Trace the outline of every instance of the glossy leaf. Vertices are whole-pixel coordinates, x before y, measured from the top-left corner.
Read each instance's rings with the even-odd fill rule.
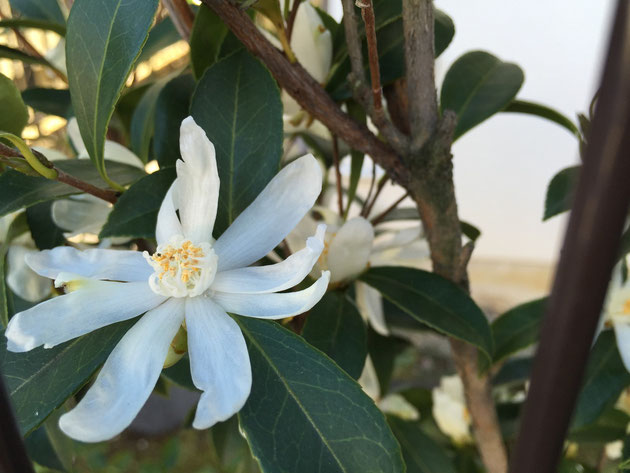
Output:
[[[79,189],[60,182],[38,177],[27,176],[12,170],[9,170],[0,175],[0,216],[4,215],[35,204],[75,194],[82,193]],[[67,161],[57,161],[54,166],[80,179],[101,187],[106,186],[89,160],[69,160]],[[107,162],[111,177],[124,184],[129,184],[144,175],[143,171],[135,167],[113,162]]]
[[[168,82],[159,94],[155,108],[155,130],[153,144],[155,156],[161,168],[175,165],[176,160],[180,158],[179,141],[179,130],[181,123],[189,114],[191,98],[196,84],[190,74],[176,77]]]
[[[162,375],[172,382],[191,391],[199,391],[194,384],[192,380],[188,355],[186,353],[176,364],[163,370]]]
[[[282,108],[279,91],[275,82],[263,65],[247,53],[242,50],[218,62],[206,70],[194,93],[191,104],[191,113],[198,125],[202,127],[215,147],[220,182],[219,205],[214,236],[220,235],[229,225],[257,196],[277,172],[282,152],[283,135]]]
[[[579,176],[581,166],[574,166],[563,169],[553,177],[549,184],[547,190],[543,220],[546,220],[554,216],[564,212],[570,210],[573,201],[575,190]]]
[[[139,63],[151,59],[151,57],[163,49],[181,40],[181,38],[170,17],[166,17],[151,29],[137,61]]]
[[[547,300],[545,297],[537,300],[522,304],[508,311],[497,318],[491,325],[495,344],[494,362],[500,361],[506,358],[510,355],[535,343],[539,337],[540,327],[543,318]]]
[[[26,53],[18,49],[12,48],[4,45],[0,45],[0,58],[15,60],[20,61],[27,64],[34,64],[44,66],[53,70],[60,72],[56,67],[43,57],[37,57]]]
[[[32,237],[38,249],[42,250],[47,249],[51,249],[57,246],[64,245],[66,241],[63,234],[63,230],[56,225],[52,217],[52,202],[43,202],[26,208],[26,216]]]
[[[149,155],[151,144],[151,139],[153,138],[155,127],[155,113],[157,100],[160,93],[167,82],[166,78],[157,81],[150,86],[148,90],[144,93],[133,113],[131,123],[131,148],[141,160],[145,163],[150,160]]]
[[[383,336],[379,334],[370,327],[368,330],[368,351],[378,378],[380,395],[384,396],[389,393],[390,382],[394,368],[396,358],[410,345],[407,341],[393,335],[387,336]]]
[[[104,147],[106,131],[118,97],[147,37],[158,4],[158,0],[137,0],[131,1],[115,0],[104,2],[97,0],[75,0],[68,19],[66,41],[66,51],[68,76],[73,106],[84,143],[92,160],[103,177],[107,180],[104,159]]]
[[[434,273],[412,268],[396,267],[376,267],[370,269],[359,278],[379,291],[383,297],[390,301],[416,320],[446,335],[463,340],[476,346],[491,360],[493,351],[493,342],[490,327],[483,312],[467,294],[452,282]]]
[[[630,423],[630,416],[624,412],[613,408],[607,408],[595,422],[585,426],[570,428],[568,437],[568,441],[579,442],[599,443],[602,444],[625,438],[627,425]]]
[[[49,438],[44,426],[41,426],[31,433],[25,440],[25,444],[29,458],[42,466],[58,471],[65,471],[64,467],[57,454]]]
[[[0,20],[0,28],[28,28],[52,31],[62,36],[64,36],[66,32],[65,24],[58,23],[47,20],[28,18],[9,18]]]
[[[74,116],[69,89],[32,88],[22,91],[22,98],[26,104],[37,110],[50,115],[54,115],[66,118]]]
[[[357,308],[344,292],[338,291],[332,291],[325,294],[318,304],[312,308],[306,320],[302,333],[305,340],[329,356],[347,373],[357,380],[362,372],[367,354],[367,334],[366,327]]]
[[[53,21],[61,25],[65,24],[65,19],[56,1],[46,0],[10,0],[10,4],[12,9],[18,12],[23,16],[28,18]]]
[[[465,54],[455,61],[446,74],[442,85],[440,105],[442,111],[451,110],[457,114],[458,121],[455,131],[455,139],[496,113],[503,110],[513,99],[521,87],[524,80],[524,75],[520,67],[515,64],[504,62],[489,53],[482,51],[474,51]]]
[[[228,32],[228,28],[218,16],[207,6],[201,5],[196,16],[191,33],[190,42],[190,57],[193,74],[196,79],[200,79],[207,68],[214,64],[217,61],[222,44]]]
[[[6,351],[6,339],[3,332],[0,338],[0,366],[21,432],[26,435],[41,424],[52,411],[58,407],[70,396],[79,389],[105,360],[119,340],[136,320],[131,320],[103,328],[79,338],[67,342],[50,349],[39,348],[23,353],[14,353]]]
[[[585,374],[584,381],[573,418],[572,429],[578,429],[594,422],[605,409],[616,401],[622,390],[630,384],[630,376],[623,363],[619,354],[613,330],[607,330],[600,334],[591,351]]]
[[[401,446],[407,469],[407,473],[456,473],[457,471],[451,459],[440,445],[423,432],[418,422],[408,422],[394,416],[388,416],[388,422]]]
[[[462,234],[467,237],[470,241],[474,242],[481,236],[481,232],[478,228],[471,224],[462,220],[460,223],[461,229]]]
[[[146,175],[129,188],[117,201],[100,233],[100,238],[113,237],[144,238],[154,238],[158,212],[163,199],[175,177],[175,170],[171,168],[158,171],[152,174]]]
[[[520,100],[514,100],[502,111],[533,115],[553,122],[561,126],[579,139],[582,137],[576,125],[568,118],[559,112],[551,108],[541,104]]]
[[[506,361],[501,367],[498,373],[494,376],[492,381],[495,386],[506,384],[523,383],[529,379],[533,362],[533,357],[527,357],[525,358],[513,358]]]
[[[404,472],[404,465],[400,449],[382,414],[354,380],[337,367],[335,363],[296,335],[276,323],[243,316],[237,320],[247,340],[252,367],[253,381],[251,393],[239,416],[240,423],[254,455],[259,461],[263,471],[278,473],[352,472],[373,473]]]
[[[20,136],[24,127],[28,120],[28,111],[19,91],[11,79],[0,73],[0,109],[2,112],[0,115],[0,130],[5,131]]]

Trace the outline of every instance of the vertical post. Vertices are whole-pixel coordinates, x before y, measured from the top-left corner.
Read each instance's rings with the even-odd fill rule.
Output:
[[[580,388],[593,337],[598,321],[611,272],[617,257],[618,246],[630,199],[630,49],[630,8],[627,0],[619,0],[601,84],[600,94],[587,149],[556,275],[545,318],[531,379],[531,387],[522,415],[521,427],[510,465],[510,473],[555,473],[569,423]]]
[[[11,407],[9,397],[6,390],[1,372],[0,375],[0,473],[34,473],[32,464],[28,457],[23,440],[16,423]]]

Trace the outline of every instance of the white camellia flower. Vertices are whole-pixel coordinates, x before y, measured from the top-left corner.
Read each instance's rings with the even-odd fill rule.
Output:
[[[626,369],[630,372],[630,278],[623,283],[620,264],[614,268],[611,281],[609,285],[603,312],[600,318],[600,324],[597,334],[604,328],[612,327],[615,333],[618,349]]]
[[[433,403],[432,412],[434,418],[440,430],[451,438],[453,442],[459,445],[470,443],[473,441],[471,433],[471,418],[466,405],[463,383],[458,375],[453,376],[446,376],[441,379],[440,386],[433,389],[432,394]]]
[[[188,348],[193,382],[202,392],[192,427],[202,429],[229,418],[243,406],[249,394],[252,380],[250,362],[244,338],[238,325],[227,313],[269,319],[279,319],[302,313],[310,309],[325,293],[330,275],[325,271],[311,287],[295,292],[280,292],[295,286],[308,275],[323,249],[324,226],[320,226],[303,249],[280,263],[266,266],[250,266],[276,247],[312,206],[321,190],[322,177],[319,165],[311,155],[304,156],[282,169],[250,205],[215,242],[212,235],[218,205],[219,183],[214,146],[190,116],[182,122],[180,140],[181,160],[177,162],[177,177],[162,202],[156,227],[157,251],[152,255],[135,251],[94,249],[80,251],[70,247],[59,247],[27,258],[28,264],[41,275],[54,279],[57,286],[65,285],[68,294],[48,300],[12,317],[5,333],[10,351],[21,352],[40,346],[51,347],[110,324],[144,314],[124,336],[109,356],[94,383],[76,407],[60,418],[60,427],[69,436],[82,441],[94,442],[113,438],[130,424],[154,388],[166,359],[171,342],[183,325],[187,329]]]

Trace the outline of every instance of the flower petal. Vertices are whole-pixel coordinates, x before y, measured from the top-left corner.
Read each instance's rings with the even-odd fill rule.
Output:
[[[329,271],[324,271],[319,279],[308,288],[300,291],[284,293],[258,294],[248,294],[215,292],[211,291],[211,298],[222,307],[225,311],[246,316],[269,319],[280,319],[300,314],[309,310],[319,301],[326,291],[330,277]]]
[[[21,298],[31,302],[38,302],[51,293],[52,286],[50,280],[40,276],[27,266],[25,259],[28,255],[36,254],[37,250],[32,250],[19,245],[10,245],[7,256],[8,268],[6,281],[11,290]]]
[[[55,280],[61,272],[72,273],[87,278],[139,282],[148,280],[153,270],[139,251],[96,249],[78,250],[72,247],[64,246],[29,254],[26,259],[26,263],[36,272],[41,275]]]
[[[630,325],[625,321],[619,321],[620,317],[613,317],[613,325],[617,342],[618,350],[622,359],[626,369],[630,371]]]
[[[302,2],[298,8],[294,24],[294,29],[298,34],[292,35],[291,42],[291,47],[300,63],[314,79],[320,83],[324,82],[330,70],[332,61],[333,46],[332,35],[325,27],[319,15],[314,7],[308,2]]]
[[[235,220],[217,241],[214,248],[219,258],[218,271],[222,271],[247,266],[269,253],[300,221],[312,206],[321,191],[322,175],[320,166],[312,155],[306,155],[294,161],[282,169],[269,183],[259,195]]]
[[[306,239],[306,247],[290,256],[285,260],[277,264],[262,266],[256,266],[234,269],[218,273],[211,287],[213,290],[230,293],[265,293],[282,291],[290,288],[301,282],[311,271],[318,259],[324,248],[325,225],[319,225],[315,236]]]
[[[382,298],[380,293],[375,289],[368,285],[360,281],[356,281],[355,288],[357,308],[364,319],[368,320],[373,329],[380,334],[385,336],[389,335],[389,331],[386,325],[385,320]]]
[[[186,324],[188,332],[188,344],[192,378],[194,383],[203,393],[199,401],[193,424],[193,428],[202,429],[209,428],[217,422],[226,420],[241,409],[250,393],[252,378],[250,362],[246,344],[239,327],[222,308],[206,297],[201,296],[187,299],[186,304]]]
[[[88,194],[83,194],[55,201],[52,206],[52,217],[55,223],[61,228],[70,232],[74,235],[82,233],[91,233],[98,234],[106,221],[112,208],[111,204],[109,204],[100,199]]]
[[[163,302],[167,298],[155,294],[149,287],[148,282],[136,282],[124,283],[84,279],[71,283],[80,287],[71,293],[48,300],[13,316],[9,322],[5,334],[8,340],[7,347],[9,351],[18,352],[28,351],[43,344],[49,348],[107,325],[129,319],[145,312]]]
[[[182,227],[176,212],[175,201],[174,203],[173,195],[178,179],[176,179],[171,185],[160,207],[157,219],[156,232],[156,238],[158,245],[165,243],[174,235],[182,235],[183,233]]]
[[[207,137],[203,129],[197,125],[192,117],[188,117],[181,123],[180,134],[180,150],[183,161],[178,160],[176,164],[177,170],[177,185],[173,191],[174,203],[179,212],[184,235],[195,243],[206,242],[211,240],[218,205],[219,187],[219,179],[214,146]]]
[[[374,230],[371,224],[367,220],[362,217],[356,217],[347,221],[339,230],[330,243],[327,259],[327,264],[328,268],[331,272],[331,282],[341,281],[357,275],[367,268],[369,258],[374,237]]]
[[[106,140],[104,147],[104,158],[105,160],[117,162],[139,168],[144,170],[144,164],[140,158],[131,151],[122,145],[114,141]]]
[[[60,418],[59,425],[63,432],[74,439],[86,442],[96,442],[110,439],[124,430],[133,420],[151,393],[160,374],[171,342],[183,322],[184,300],[172,298],[144,315],[123,337],[109,356],[93,385],[76,407]]]

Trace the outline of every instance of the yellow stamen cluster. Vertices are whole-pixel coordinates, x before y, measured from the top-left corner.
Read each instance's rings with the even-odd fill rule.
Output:
[[[630,315],[630,299],[628,299],[624,302],[623,309],[623,314]]]
[[[188,283],[192,276],[197,275],[201,272],[199,258],[203,258],[205,255],[201,248],[197,247],[188,240],[183,242],[180,247],[175,247],[168,245],[160,251],[156,253],[150,258],[159,265],[161,272],[157,276],[161,282],[163,278],[167,274],[174,278],[180,271],[180,278],[182,282]]]

